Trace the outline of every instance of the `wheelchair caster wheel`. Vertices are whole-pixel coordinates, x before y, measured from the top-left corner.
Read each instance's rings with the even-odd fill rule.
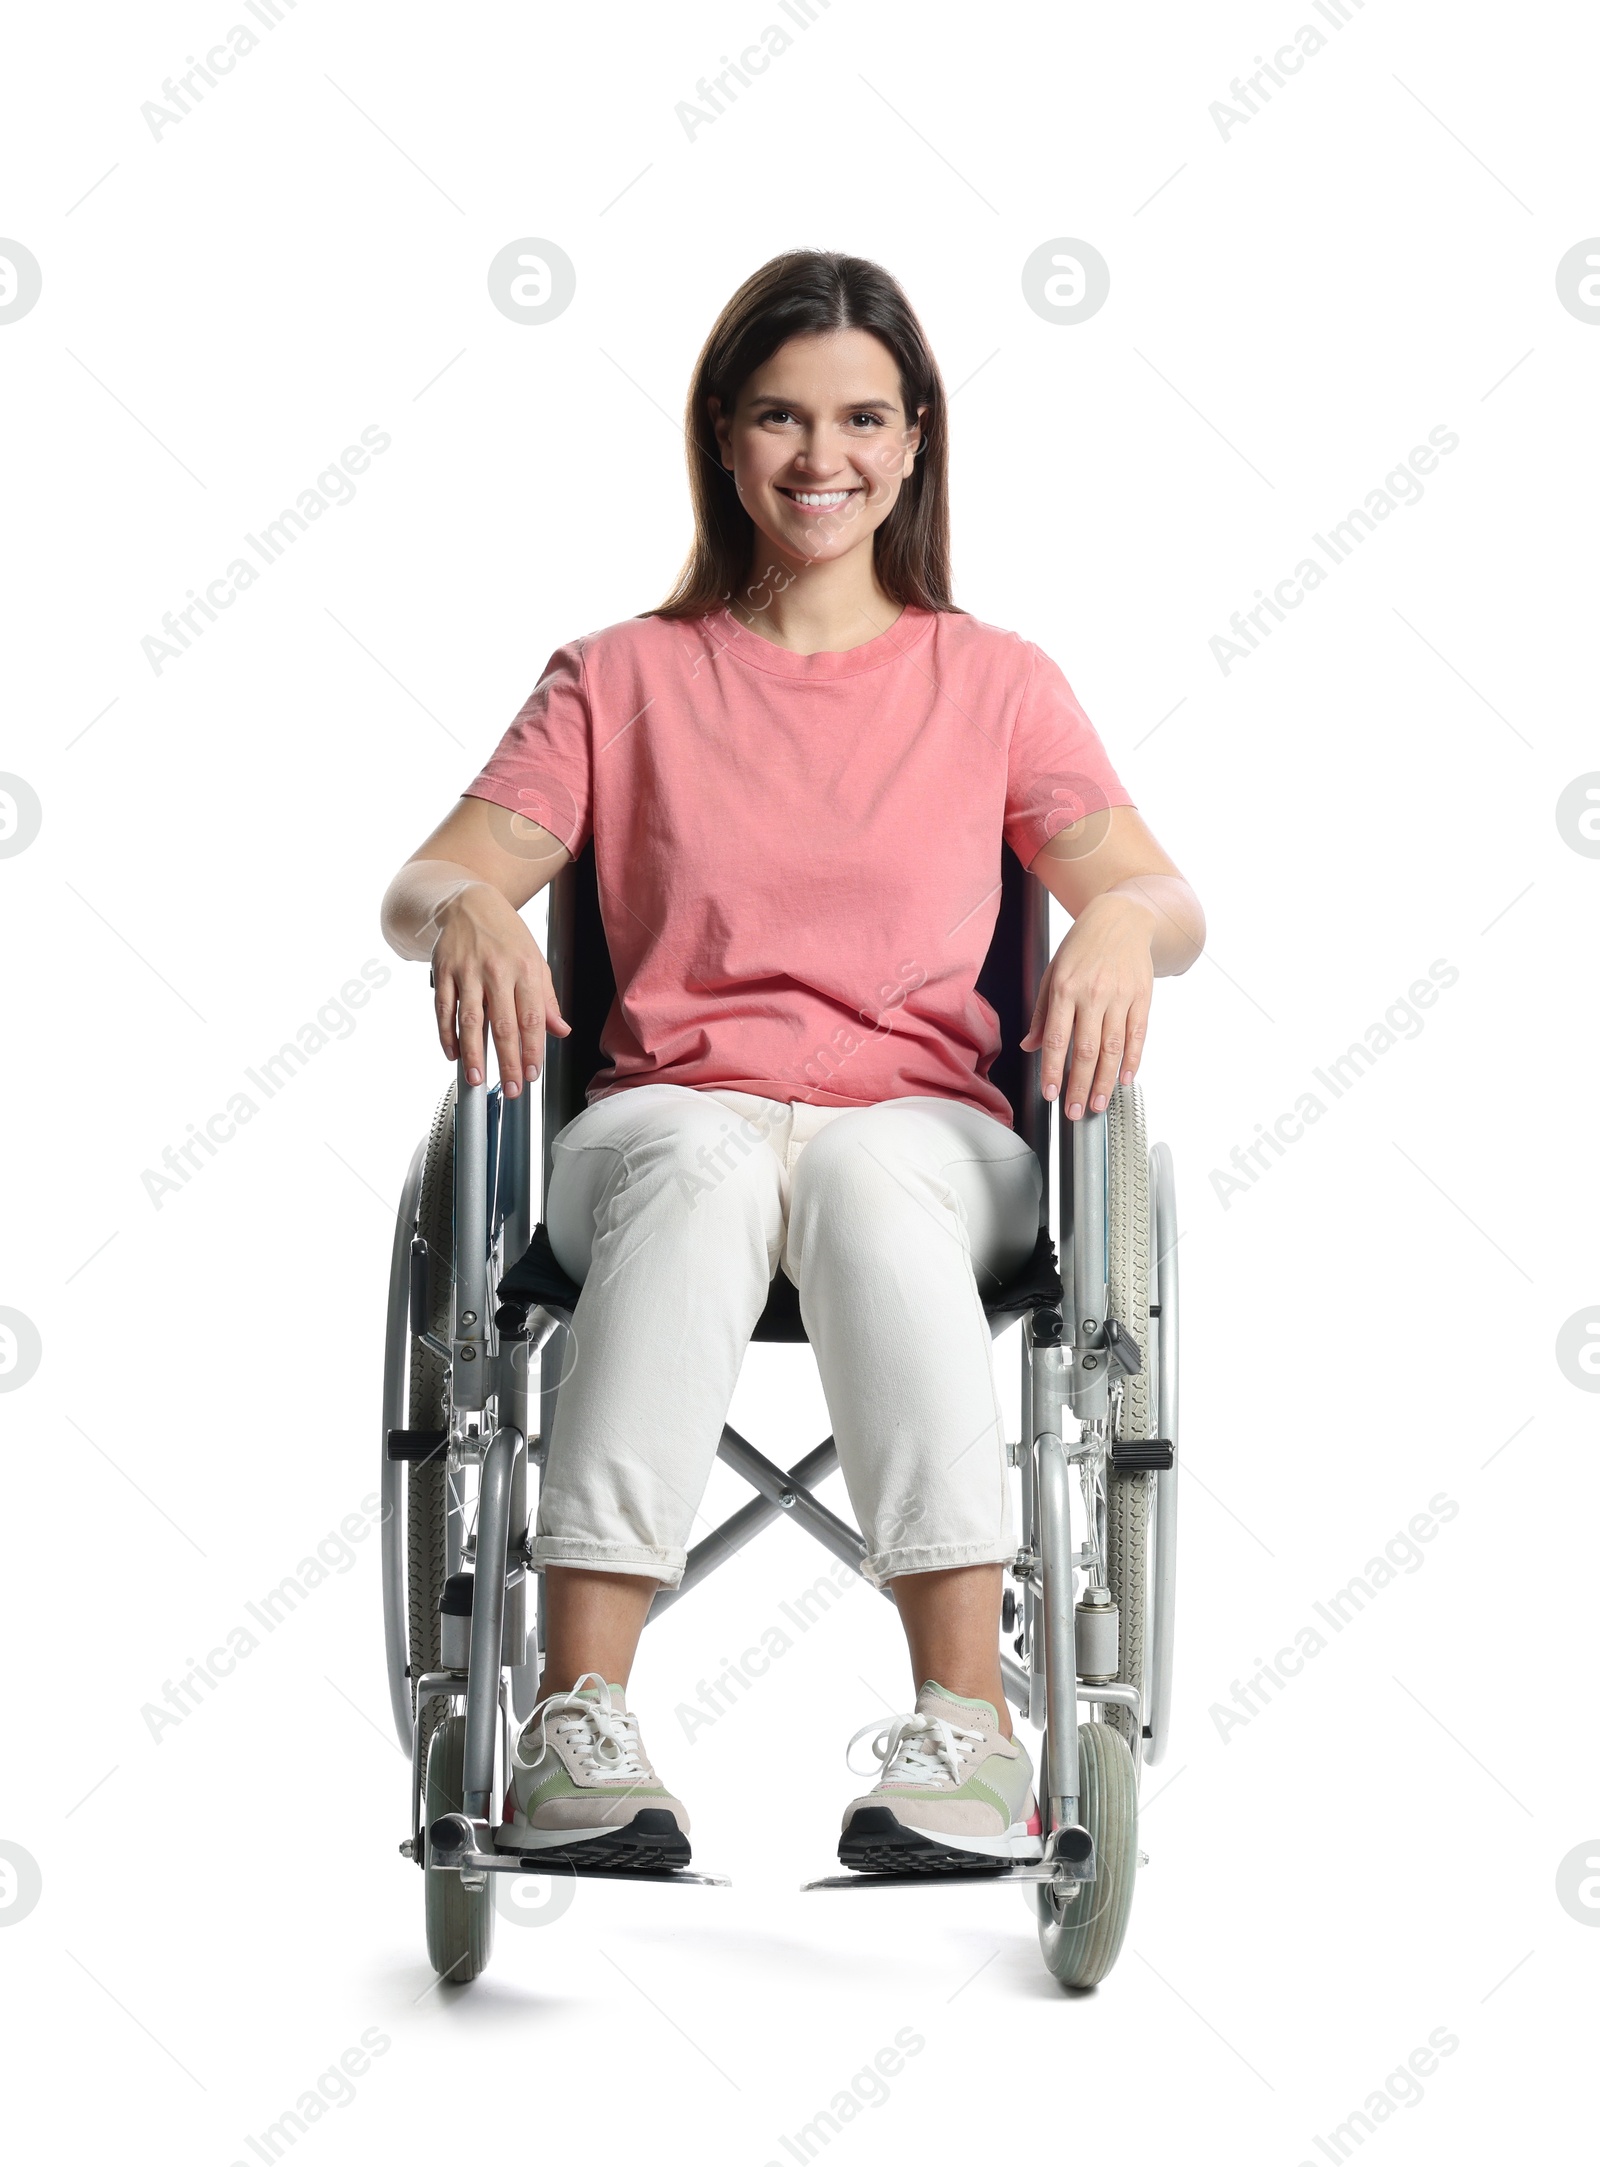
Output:
[[[487,1875],[475,1876],[477,1886],[467,1887],[460,1872],[428,1863],[425,1873],[425,1918],[428,1955],[435,1971],[450,1984],[465,1984],[485,1970],[493,1945],[494,1903]],[[452,1712],[435,1729],[428,1745],[423,1843],[429,1842],[426,1833],[438,1819],[459,1813],[463,1801],[465,1716]]]
[[[1037,1896],[1040,1945],[1048,1969],[1062,1984],[1083,1989],[1095,1985],[1108,1974],[1120,1951],[1128,1921],[1137,1866],[1135,1770],[1131,1753],[1122,1735],[1102,1723],[1084,1723],[1078,1731],[1080,1815],[1093,1840],[1097,1872],[1095,1881],[1071,1885],[1062,1893],[1049,1883],[1039,1884]]]

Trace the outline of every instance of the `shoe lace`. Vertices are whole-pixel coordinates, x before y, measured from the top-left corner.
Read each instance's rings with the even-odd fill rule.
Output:
[[[582,1673],[572,1688],[549,1696],[535,1707],[511,1749],[513,1765],[527,1773],[540,1763],[548,1751],[551,1730],[570,1749],[587,1775],[645,1781],[649,1773],[642,1756],[636,1718],[614,1708],[608,1683],[599,1673]],[[600,1689],[596,1699],[582,1697],[580,1689],[592,1680]],[[536,1732],[538,1751],[527,1755],[523,1747]]]
[[[880,1782],[897,1780],[925,1784],[947,1780],[955,1787],[961,1783],[961,1757],[969,1748],[983,1742],[984,1733],[959,1727],[932,1715],[915,1713],[865,1725],[852,1737],[846,1750],[847,1766],[858,1775],[873,1771],[857,1769],[851,1756],[860,1739],[871,1737],[871,1750],[881,1767]]]

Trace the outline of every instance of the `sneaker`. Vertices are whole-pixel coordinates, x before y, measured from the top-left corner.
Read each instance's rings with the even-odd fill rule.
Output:
[[[873,1789],[846,1808],[839,1850],[840,1863],[859,1872],[935,1873],[997,1871],[1016,1860],[1037,1860],[1042,1856],[1041,1819],[1032,1787],[1033,1766],[1021,1742],[1001,1736],[996,1709],[986,1700],[957,1696],[930,1679],[921,1686],[914,1713],[863,1727],[850,1742],[846,1760],[860,1739],[869,1736],[883,1772]]]
[[[497,1847],[538,1853],[549,1864],[589,1870],[657,1872],[689,1865],[687,1809],[661,1785],[641,1743],[637,1716],[627,1712],[623,1689],[585,1672],[571,1690],[550,1695],[536,1706],[511,1749],[512,1776],[505,1821],[496,1834]]]

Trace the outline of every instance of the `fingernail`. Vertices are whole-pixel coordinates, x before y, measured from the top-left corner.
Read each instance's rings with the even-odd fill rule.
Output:
[[[481,1074],[477,1069],[468,1067],[467,1078],[469,1085],[475,1086],[482,1082]]]
[[[1046,1083],[1043,1088],[1043,1096],[1048,1101],[1053,1100],[1057,1095],[1058,1087],[1052,1083]]]
[[[1069,1106],[1068,1113],[1069,1119],[1077,1119],[1081,1117],[1083,1109],[1081,1102],[1074,1102]]]
[[[1106,1094],[1102,1093],[1094,1096],[1091,1102],[1092,1110],[1098,1111],[1103,1109],[1107,1102]]]

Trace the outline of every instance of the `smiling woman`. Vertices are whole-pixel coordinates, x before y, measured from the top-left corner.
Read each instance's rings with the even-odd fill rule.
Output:
[[[462,801],[396,876],[385,902],[385,934],[401,954],[432,960],[440,1044],[482,1083],[490,1033],[508,1098],[541,1072],[546,1031],[569,1031],[520,907],[590,847],[616,990],[584,1108],[553,1138],[545,1218],[553,1255],[581,1292],[570,1327],[582,1354],[561,1386],[546,1451],[532,1561],[545,1578],[542,1696],[521,1737],[505,1845],[556,1859],[688,1863],[688,1813],[656,1780],[623,1689],[656,1590],[677,1586],[744,1352],[779,1270],[797,1287],[871,1581],[891,1587],[907,1634],[916,1707],[892,1722],[879,1783],[846,1808],[840,1858],[870,1871],[892,1855],[941,1873],[1042,1855],[1031,1762],[1012,1732],[998,1658],[1002,1564],[1015,1555],[1002,1416],[979,1285],[1004,1284],[1037,1243],[1043,1171],[990,1070],[1000,1050],[997,1015],[976,989],[997,921],[1007,847],[1075,920],[1041,977],[1026,1048],[1073,1121],[1138,1073],[1154,977],[1188,968],[1205,936],[1195,895],[1147,828],[1064,674],[1038,646],[960,609],[950,593],[946,394],[924,332],[897,281],[866,259],[804,249],[773,258],[732,295],[697,358],[685,416],[694,541],[676,586],[660,606],[562,645]]]
[[[890,622],[898,606],[951,611],[945,396],[936,363],[905,297],[887,275],[857,260],[797,252],[766,264],[730,301],[702,347],[686,402],[685,428],[695,525],[695,545],[672,593],[651,615],[670,620],[699,618],[740,594],[742,621],[805,653],[853,645],[834,636],[839,598],[865,596],[869,579],[878,605],[854,634],[857,641]],[[831,273],[815,266],[859,265],[844,308],[825,290]],[[768,589],[790,597],[780,632]],[[815,622],[815,637],[794,637],[807,618]]]
[[[831,412],[806,408],[793,388],[784,389],[782,368],[757,373],[756,388],[742,392],[727,415],[720,395],[708,391],[705,404],[723,466],[733,473],[740,504],[759,528],[776,519],[779,537],[787,531],[805,563],[820,565],[831,542],[857,546],[886,519],[922,445],[922,425],[929,411],[925,402],[911,421],[895,396],[874,391],[893,376],[894,363],[881,342],[864,330],[848,329],[826,336],[811,359],[817,371],[846,387]],[[759,624],[766,602],[751,605],[748,597],[746,622]],[[785,587],[794,584],[794,575],[774,566]],[[775,379],[770,390],[761,381],[767,373]]]

